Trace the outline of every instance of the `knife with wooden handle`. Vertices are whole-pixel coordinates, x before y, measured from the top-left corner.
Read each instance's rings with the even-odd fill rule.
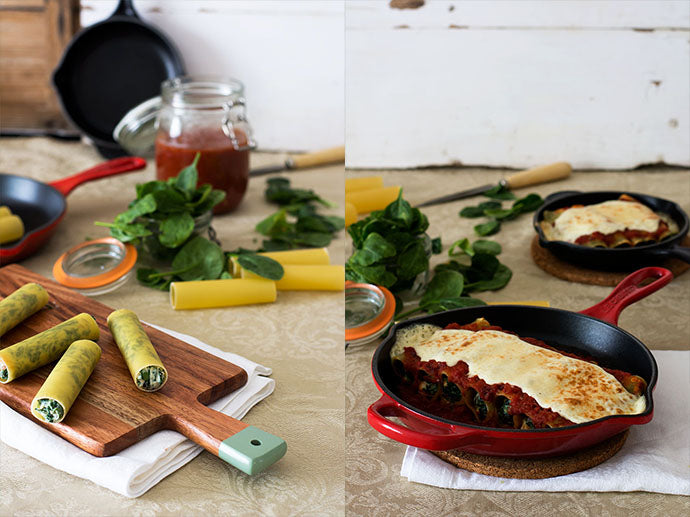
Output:
[[[499,185],[509,189],[515,189],[562,179],[567,177],[572,173],[572,168],[570,164],[566,162],[558,162],[551,164],[537,167],[515,173],[500,180]],[[496,185],[489,184],[462,191],[432,199],[416,205],[418,207],[422,207],[445,203],[481,194],[495,187]]]
[[[258,168],[250,171],[250,177],[263,175],[288,170],[300,169],[336,163],[344,163],[345,157],[345,148],[342,146],[309,153],[289,156],[284,163],[276,165]]]

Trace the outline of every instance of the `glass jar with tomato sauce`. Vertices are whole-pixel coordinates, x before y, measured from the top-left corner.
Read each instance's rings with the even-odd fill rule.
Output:
[[[250,125],[246,117],[243,84],[233,79],[223,79],[191,76],[171,79],[162,84],[162,107],[158,115],[155,151],[157,178],[163,180],[176,176],[180,170],[193,162],[196,154],[201,153],[197,166],[200,184],[209,183],[215,188],[226,192],[226,199],[213,209],[216,214],[232,211],[239,205],[246,191],[249,175],[249,153],[255,146]]]

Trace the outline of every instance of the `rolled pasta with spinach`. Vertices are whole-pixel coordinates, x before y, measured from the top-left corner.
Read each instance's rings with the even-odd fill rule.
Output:
[[[27,373],[59,358],[72,343],[81,339],[98,340],[100,334],[98,326],[93,317],[85,313],[81,313],[53,327],[4,349],[0,350],[0,382],[7,383]]]
[[[160,359],[151,342],[143,329],[139,320],[135,313],[126,309],[121,309],[109,314],[107,321],[113,337],[125,360],[135,384],[141,390],[147,392],[153,392],[161,389],[166,382],[168,377],[167,371]]]
[[[24,320],[38,311],[48,303],[49,295],[43,287],[35,283],[28,283],[19,288],[3,299],[0,303],[0,337],[8,331]]]
[[[71,344],[53,369],[32,401],[31,406],[32,414],[41,421],[49,423],[58,423],[64,419],[95,367],[101,356],[101,348],[91,340],[77,340]]]

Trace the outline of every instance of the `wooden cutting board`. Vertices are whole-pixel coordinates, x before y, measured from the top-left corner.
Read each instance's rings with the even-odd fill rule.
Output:
[[[100,327],[101,334],[98,343],[102,350],[101,359],[63,422],[55,425],[39,422],[31,413],[29,404],[55,364],[49,364],[6,384],[0,384],[0,400],[21,414],[93,455],[110,456],[162,429],[171,429],[179,432],[229,463],[250,474],[256,473],[279,459],[286,452],[285,442],[279,438],[205,406],[243,386],[247,381],[247,373],[241,368],[144,324],[144,328],[169,373],[169,380],[159,392],[146,393],[137,389],[106,323],[107,317],[114,309],[49,280],[21,266],[14,264],[0,268],[0,296],[4,297],[28,282],[37,282],[51,294],[49,304],[0,338],[0,348],[4,348],[49,328],[82,312],[92,315]]]

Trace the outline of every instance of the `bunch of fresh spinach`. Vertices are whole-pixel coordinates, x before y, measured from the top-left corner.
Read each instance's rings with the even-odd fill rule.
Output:
[[[437,265],[434,269],[434,274],[416,308],[397,315],[396,320],[404,319],[419,312],[433,313],[456,308],[485,305],[483,301],[466,295],[476,291],[496,290],[506,286],[512,275],[511,270],[497,259],[496,255],[501,254],[501,245],[493,241],[483,240],[477,240],[472,244],[467,238],[456,241],[449,250],[449,256],[463,255],[470,260],[461,261],[453,259],[446,263]],[[456,252],[456,248],[461,251]]]
[[[96,222],[98,226],[110,227],[110,235],[124,242],[131,242],[149,254],[157,262],[170,263],[171,270],[162,271],[154,267],[140,267],[137,271],[137,280],[146,286],[166,291],[174,280],[209,280],[230,277],[226,255],[217,243],[194,233],[195,218],[208,212],[225,198],[225,192],[213,189],[209,183],[197,187],[198,177],[197,164],[200,156],[199,152],[190,165],[182,169],[178,175],[165,181],[153,181],[136,185],[136,199],[130,203],[127,210],[117,215],[112,223]],[[237,259],[241,266],[261,276],[276,280],[283,276],[282,266],[274,260],[245,250]],[[141,257],[146,261],[148,257]]]
[[[462,209],[459,213],[459,217],[474,218],[486,216],[489,220],[474,227],[475,232],[481,236],[488,236],[497,233],[500,229],[502,221],[514,219],[521,214],[533,211],[540,207],[544,200],[538,194],[534,193],[529,194],[521,199],[517,199],[515,195],[509,190],[504,187],[499,185],[485,192],[484,195],[494,200],[486,201],[474,206],[469,206]],[[513,200],[514,202],[510,208],[503,208],[502,203],[503,200]]]
[[[288,178],[277,177],[267,180],[267,187],[265,191],[265,198],[270,202],[280,205],[281,208],[258,223],[255,228],[257,232],[269,238],[263,240],[262,251],[274,251],[308,247],[324,247],[329,245],[336,233],[344,227],[344,218],[336,216],[319,214],[317,210],[317,203],[326,207],[334,206],[319,196],[312,190],[292,188]]]
[[[376,284],[388,288],[395,294],[412,287],[416,276],[429,270],[429,259],[425,233],[429,224],[425,215],[418,209],[412,207],[402,196],[402,190],[397,199],[382,210],[372,212],[368,217],[349,226],[348,232],[352,238],[354,252],[346,262],[346,280]],[[431,242],[432,252],[440,252],[441,242],[438,238]]]

